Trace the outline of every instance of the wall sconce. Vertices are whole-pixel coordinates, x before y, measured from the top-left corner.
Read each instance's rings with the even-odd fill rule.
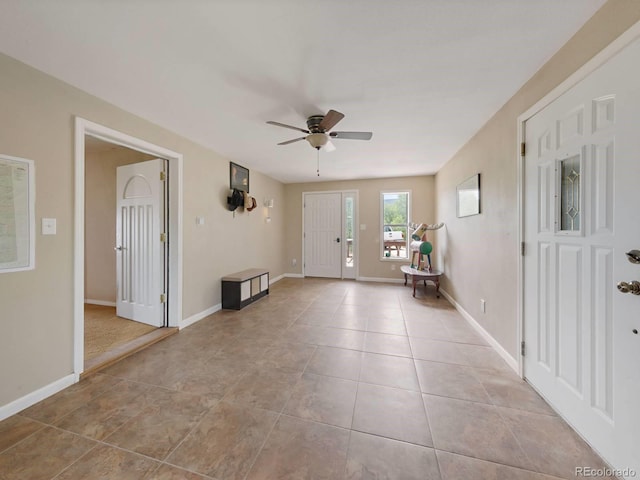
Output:
[[[264,202],[264,206],[267,210],[267,215],[265,221],[267,223],[271,223],[270,210],[268,209],[272,209],[274,205],[274,200],[275,199],[271,198],[269,199],[265,199]]]

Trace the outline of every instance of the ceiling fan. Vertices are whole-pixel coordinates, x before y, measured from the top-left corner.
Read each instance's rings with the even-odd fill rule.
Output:
[[[322,147],[329,152],[335,150],[335,146],[332,144],[331,139],[345,139],[368,140],[372,139],[372,132],[353,132],[339,131],[329,132],[335,125],[344,118],[344,114],[334,110],[329,110],[326,115],[312,115],[306,119],[308,130],[274,121],[267,121],[268,124],[296,130],[308,135],[279,143],[277,145],[286,145],[303,140],[307,140],[312,147],[318,150]]]

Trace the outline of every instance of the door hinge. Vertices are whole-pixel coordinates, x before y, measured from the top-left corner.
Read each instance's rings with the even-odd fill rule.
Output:
[[[160,301],[162,304],[166,303],[166,293],[165,295],[164,293],[160,295]]]
[[[525,244],[525,242],[521,242],[521,256],[525,256],[526,249]]]
[[[160,242],[165,243],[167,240],[167,234],[163,232],[163,233],[160,234]]]
[[[522,142],[521,145],[521,152],[520,152],[522,157],[524,157],[526,154],[526,146],[525,142]]]
[[[161,171],[160,174],[160,180],[162,181],[166,181],[166,173],[163,171]]]
[[[521,344],[521,356],[525,356],[525,341],[522,341]]]

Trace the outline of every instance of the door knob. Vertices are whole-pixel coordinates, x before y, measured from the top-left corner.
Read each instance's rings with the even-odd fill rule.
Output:
[[[630,263],[636,264],[640,264],[640,250],[632,250],[626,253],[626,254]]]
[[[117,246],[113,248],[115,249],[113,250],[120,251],[121,251],[125,248],[121,246]]]
[[[628,283],[621,280],[617,285],[618,290],[623,293],[631,293],[635,295],[640,295],[640,282],[634,281]]]

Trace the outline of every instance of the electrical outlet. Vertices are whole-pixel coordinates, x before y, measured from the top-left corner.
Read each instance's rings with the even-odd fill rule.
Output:
[[[480,302],[481,311],[482,313],[486,313],[486,303],[484,299],[481,299]]]
[[[293,258],[291,261],[291,264],[294,268],[297,264],[297,259]]]
[[[393,265],[392,263],[391,268],[392,271],[396,269],[396,265],[394,263]]]

